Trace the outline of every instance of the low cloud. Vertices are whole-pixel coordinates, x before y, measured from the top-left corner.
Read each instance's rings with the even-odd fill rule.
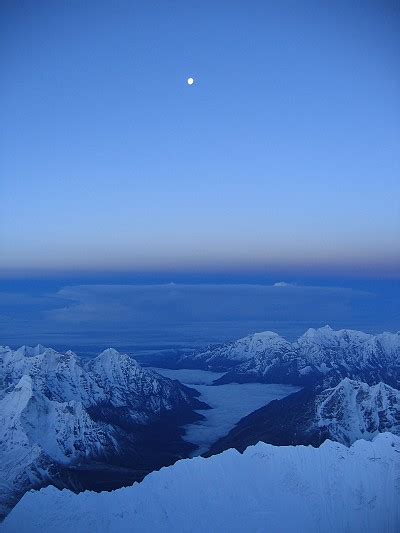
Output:
[[[56,294],[61,299],[71,301],[68,305],[49,311],[47,317],[53,320],[71,322],[106,322],[116,319],[122,323],[131,322],[147,324],[151,322],[159,324],[178,324],[192,322],[215,321],[260,320],[307,320],[336,318],[339,312],[347,314],[352,303],[372,297],[370,293],[345,288],[309,287],[292,285],[281,282],[272,286],[250,285],[179,285],[173,284],[145,286],[119,285],[84,285],[64,288]],[[284,291],[276,290],[283,287],[290,290]]]
[[[58,297],[69,304],[46,313],[46,319],[72,329],[99,328],[117,331],[143,332],[149,330],[175,332],[181,331],[183,336],[198,336],[201,342],[223,340],[258,330],[273,329],[290,336],[294,335],[308,327],[328,323],[337,324],[339,316],[343,326],[347,320],[354,319],[355,309],[364,307],[371,298],[371,294],[346,288],[306,287],[287,284],[275,286],[247,285],[181,285],[169,284],[148,286],[114,285],[93,285],[66,287],[59,291]]]
[[[196,346],[233,339],[256,331],[273,330],[289,338],[295,338],[308,328],[328,324],[336,328],[346,327],[368,331],[380,329],[384,323],[385,312],[382,301],[373,293],[350,288],[296,285],[282,281],[269,286],[257,285],[194,285],[176,284],[154,285],[84,285],[66,286],[51,294],[47,293],[37,297],[41,306],[27,298],[22,313],[17,307],[13,307],[12,313],[4,313],[13,318],[9,323],[8,332],[14,343],[23,336],[23,342],[61,343],[66,345],[81,344],[126,346],[130,345],[151,346],[172,345]]]

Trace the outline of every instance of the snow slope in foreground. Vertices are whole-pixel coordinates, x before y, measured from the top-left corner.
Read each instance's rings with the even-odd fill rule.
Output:
[[[61,491],[51,487],[26,494],[6,519],[1,530],[5,532],[35,533],[132,532],[151,533],[180,532],[197,533],[210,532],[241,532],[300,533],[304,532],[393,533],[400,530],[400,438],[388,433],[380,434],[371,442],[359,440],[349,448],[327,440],[320,448],[299,446],[295,447],[277,447],[262,443],[247,449],[242,455],[233,449],[207,459],[199,458],[180,461],[173,466],[151,474],[141,483],[109,493],[86,492],[76,495],[67,490]]]

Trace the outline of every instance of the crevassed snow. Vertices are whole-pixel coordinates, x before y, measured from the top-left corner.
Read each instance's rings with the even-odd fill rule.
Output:
[[[299,446],[277,447],[263,443],[248,448],[242,455],[232,449],[208,459],[200,458],[180,461],[173,466],[151,474],[141,483],[109,493],[84,492],[78,495],[66,490],[60,491],[52,487],[26,494],[3,523],[3,533],[82,533],[86,532],[107,533],[176,533],[241,533],[245,532],[290,533],[341,533],[394,533],[400,530],[400,438],[388,433],[378,435],[371,443],[361,439],[349,448],[327,440],[320,448]]]
[[[241,384],[231,384],[214,386],[210,384],[222,375],[221,373],[199,370],[176,370],[155,368],[156,371],[171,379],[177,379],[202,393],[199,399],[207,403],[213,409],[198,410],[206,419],[185,426],[185,440],[199,446],[194,455],[201,454],[208,450],[211,445],[230,431],[239,420],[275,399],[280,399],[300,389],[289,385],[255,383]]]

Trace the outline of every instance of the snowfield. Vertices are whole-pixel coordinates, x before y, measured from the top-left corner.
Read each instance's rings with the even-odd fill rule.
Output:
[[[380,434],[372,441],[359,440],[349,448],[328,440],[319,448],[299,446],[279,447],[261,443],[247,449],[242,455],[233,449],[207,459],[199,457],[180,461],[173,466],[152,473],[140,484],[110,492],[97,493],[85,492],[77,495],[67,490],[60,491],[53,487],[27,493],[8,516],[0,529],[5,533],[126,533],[130,532],[151,533],[241,533],[245,532],[290,533],[361,533],[394,533],[400,531],[400,438],[389,433]]]

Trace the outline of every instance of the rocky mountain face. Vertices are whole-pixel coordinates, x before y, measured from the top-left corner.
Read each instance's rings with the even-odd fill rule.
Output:
[[[371,443],[361,439],[348,448],[339,443],[327,441],[318,448],[299,446],[279,447],[260,443],[240,454],[233,449],[207,459],[199,457],[181,461],[149,476],[141,483],[112,492],[75,494],[49,487],[40,491],[27,493],[12,511],[3,524],[3,533],[72,533],[93,531],[107,533],[135,531],[158,533],[187,532],[195,533],[228,531],[234,533],[263,531],[293,533],[307,533],[317,531],[329,532],[397,533],[400,520],[400,438],[387,433],[377,435]]]
[[[193,447],[183,440],[181,426],[200,417],[194,410],[206,406],[196,398],[198,392],[142,367],[135,360],[112,349],[106,350],[92,360],[84,361],[72,352],[60,353],[39,345],[35,348],[25,347],[15,350],[0,347],[0,512],[4,515],[27,490],[52,484],[74,490],[115,488],[143,478],[145,474],[188,455]]]
[[[318,446],[328,438],[349,446],[358,439],[372,440],[378,433],[389,431],[400,436],[400,391],[381,382],[372,386],[365,383],[344,378],[337,386],[325,389],[321,387],[307,387],[281,400],[277,400],[243,418],[227,435],[214,444],[209,453],[213,454],[232,447],[242,451],[248,446],[261,441],[277,445],[310,444]]]
[[[326,386],[336,385],[342,379],[346,377],[363,381],[372,384],[382,381],[394,387],[400,387],[400,333],[387,333],[373,335],[351,330],[343,330],[335,331],[328,326],[318,329],[310,329],[292,344],[273,332],[267,332],[254,334],[234,342],[215,347],[201,353],[180,358],[180,365],[197,365],[212,370],[227,371],[215,384],[252,382],[283,383],[307,386],[323,381]]]

